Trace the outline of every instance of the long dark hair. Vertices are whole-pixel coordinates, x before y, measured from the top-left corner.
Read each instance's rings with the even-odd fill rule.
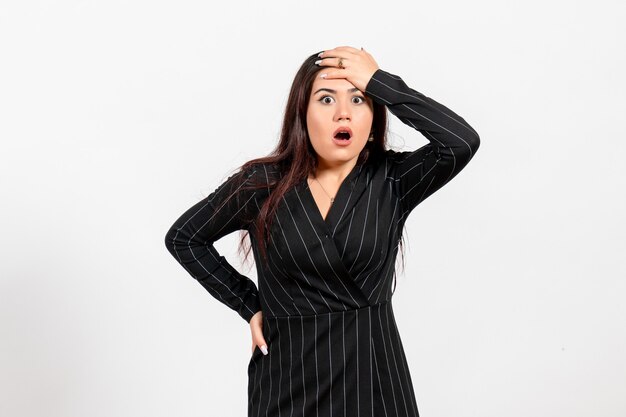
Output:
[[[274,150],[267,156],[250,160],[239,167],[239,171],[246,171],[253,170],[256,164],[271,164],[278,168],[279,172],[273,183],[246,184],[245,189],[271,187],[273,192],[265,200],[256,219],[256,227],[253,231],[258,238],[259,252],[263,261],[267,262],[267,246],[269,242],[272,220],[283,195],[295,185],[316,171],[317,165],[317,156],[309,138],[306,121],[306,117],[310,95],[315,77],[322,68],[314,63],[318,59],[318,53],[314,53],[305,59],[295,76],[291,87],[285,109],[279,142]],[[372,141],[368,141],[358,158],[357,164],[361,164],[367,161],[383,157],[386,148],[387,132],[387,110],[384,105],[373,102]],[[244,262],[248,257],[251,247],[244,248],[245,239],[250,231],[243,231],[239,246],[239,251],[244,253]]]

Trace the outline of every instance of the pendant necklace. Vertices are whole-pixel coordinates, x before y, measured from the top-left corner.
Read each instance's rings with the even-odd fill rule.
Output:
[[[316,177],[313,178],[318,182],[318,183],[321,187],[324,192],[325,192],[330,199],[330,204],[332,205],[334,202],[334,197],[331,197],[327,192],[320,182],[318,181]]]

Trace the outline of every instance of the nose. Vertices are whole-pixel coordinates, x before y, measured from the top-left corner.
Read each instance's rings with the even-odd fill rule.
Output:
[[[335,121],[346,120],[350,120],[351,118],[349,104],[344,101],[346,100],[338,100],[338,103],[336,107],[335,117]]]

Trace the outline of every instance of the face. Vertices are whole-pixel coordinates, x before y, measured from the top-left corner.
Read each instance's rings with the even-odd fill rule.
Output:
[[[357,157],[366,145],[372,127],[373,117],[373,106],[372,99],[356,88],[347,79],[333,79],[325,80],[319,77],[318,73],[313,84],[307,111],[307,125],[310,141],[317,154],[320,165],[326,165],[331,166],[347,162]],[[338,127],[348,127],[353,131],[348,145],[337,144],[334,139],[334,133]]]

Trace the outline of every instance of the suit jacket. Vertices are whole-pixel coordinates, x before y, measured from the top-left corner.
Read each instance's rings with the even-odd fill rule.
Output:
[[[445,106],[411,88],[397,75],[378,68],[367,85],[365,93],[388,108],[391,113],[426,137],[429,143],[415,150],[399,152],[387,149],[384,159],[356,165],[343,181],[325,219],[321,215],[305,178],[282,198],[272,228],[267,265],[260,261],[256,236],[251,232],[250,237],[257,267],[258,285],[232,267],[213,245],[215,241],[238,229],[252,230],[255,215],[271,191],[269,186],[260,190],[243,189],[221,209],[216,209],[226,196],[235,191],[235,180],[244,177],[245,181],[267,181],[279,174],[276,167],[266,165],[232,175],[207,197],[190,208],[177,219],[166,234],[165,246],[181,265],[212,295],[247,321],[259,310],[263,310],[263,331],[270,352],[266,357],[256,348],[248,366],[248,415],[330,416],[419,416],[407,362],[393,313],[391,300],[396,258],[403,225],[414,208],[457,175],[475,155],[480,142],[477,132],[461,117]]]

